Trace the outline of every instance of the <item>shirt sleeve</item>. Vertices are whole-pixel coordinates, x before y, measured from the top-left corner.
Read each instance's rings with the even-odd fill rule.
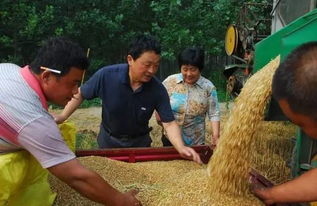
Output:
[[[218,101],[216,88],[214,87],[211,91],[208,100],[209,107],[208,110],[208,116],[210,121],[220,121],[220,114],[219,105]]]
[[[172,80],[171,76],[168,76],[162,83],[162,84],[165,88],[167,91],[168,95],[170,95],[169,92],[169,85],[171,84]]]
[[[170,122],[175,120],[171,107],[169,97],[167,91],[163,85],[161,83],[160,88],[160,94],[158,100],[158,102],[156,110],[158,113],[162,122]]]
[[[89,99],[87,100],[93,99],[97,97],[100,97],[101,92],[103,89],[103,78],[104,70],[103,68],[99,70],[86,82],[80,88],[81,93],[84,99]]]
[[[167,87],[166,84],[168,80],[168,76],[165,80],[164,79],[162,83],[165,88]]]
[[[64,141],[58,128],[55,122],[51,119],[45,117],[41,117],[33,121],[23,128],[18,137],[18,140],[21,146],[32,154],[39,162],[43,168],[48,168],[70,160],[74,159],[75,155],[68,147]]]

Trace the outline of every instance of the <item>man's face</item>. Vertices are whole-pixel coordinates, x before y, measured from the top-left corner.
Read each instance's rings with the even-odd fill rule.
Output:
[[[309,136],[315,139],[317,139],[317,121],[310,117],[309,116],[298,113],[293,112],[290,107],[287,101],[283,99],[278,101],[281,108],[284,113],[290,120],[292,122],[297,125]]]
[[[71,67],[70,71],[65,76],[59,77],[48,71],[44,71],[40,76],[40,77],[42,81],[42,87],[47,100],[58,105],[64,106],[71,100],[74,95],[78,93],[79,84],[80,84],[82,79],[84,70],[79,69],[75,67]]]
[[[149,82],[151,79],[156,73],[158,69],[160,61],[160,55],[157,54],[153,51],[146,51],[138,58],[137,59],[133,59],[131,55],[128,55],[127,59],[127,61],[128,59],[130,80],[138,82],[143,82],[141,83]]]
[[[188,84],[192,85],[196,83],[200,76],[200,71],[198,67],[190,65],[182,65],[181,68],[181,74],[182,72],[184,82]]]

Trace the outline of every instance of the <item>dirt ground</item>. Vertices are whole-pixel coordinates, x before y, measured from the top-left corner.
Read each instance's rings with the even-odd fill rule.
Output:
[[[99,131],[99,127],[101,120],[101,107],[91,107],[89,108],[77,109],[71,116],[68,120],[74,122],[77,128],[79,134],[84,134],[86,137],[88,133],[88,139],[92,139],[93,142]],[[160,140],[162,133],[162,129],[156,122],[154,114],[150,120],[149,125],[154,128],[151,132],[152,144],[153,147],[158,147],[162,146],[161,140]],[[221,115],[224,116],[227,114],[232,105],[233,104],[221,103],[220,102],[220,107]],[[208,123],[207,124],[207,131],[206,142],[209,143],[210,141],[210,127]],[[86,146],[83,146],[85,149],[90,147],[86,145],[91,143],[82,143]],[[55,110],[51,112],[54,113],[58,113],[61,111],[59,110]]]

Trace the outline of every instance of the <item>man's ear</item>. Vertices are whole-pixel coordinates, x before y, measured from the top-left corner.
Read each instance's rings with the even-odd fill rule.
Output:
[[[127,61],[129,66],[131,66],[133,62],[134,61],[132,56],[131,55],[127,55]]]
[[[43,82],[43,83],[47,83],[51,78],[52,73],[49,71],[43,71],[40,75],[40,77]]]

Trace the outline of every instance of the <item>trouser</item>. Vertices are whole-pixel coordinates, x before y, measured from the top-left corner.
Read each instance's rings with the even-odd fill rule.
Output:
[[[34,157],[30,153],[25,150],[14,152],[4,154],[0,154],[0,206],[51,206],[56,198],[56,194],[52,192],[48,180],[48,171],[42,167]],[[74,124],[70,122],[66,122],[59,125],[61,133],[67,145],[74,151],[75,149],[75,144],[76,128]]]
[[[139,147],[150,147],[152,141],[150,136],[148,132],[147,134],[141,136],[135,137],[132,138],[132,137],[121,138],[115,137],[111,135],[106,131],[102,125],[101,124],[99,134],[97,138],[97,143],[98,141],[99,148],[120,148]]]
[[[19,151],[6,154],[0,154],[0,205],[3,206],[48,206],[52,205],[56,196],[51,190],[47,180],[48,175],[48,171],[42,168],[35,158],[27,151]]]

